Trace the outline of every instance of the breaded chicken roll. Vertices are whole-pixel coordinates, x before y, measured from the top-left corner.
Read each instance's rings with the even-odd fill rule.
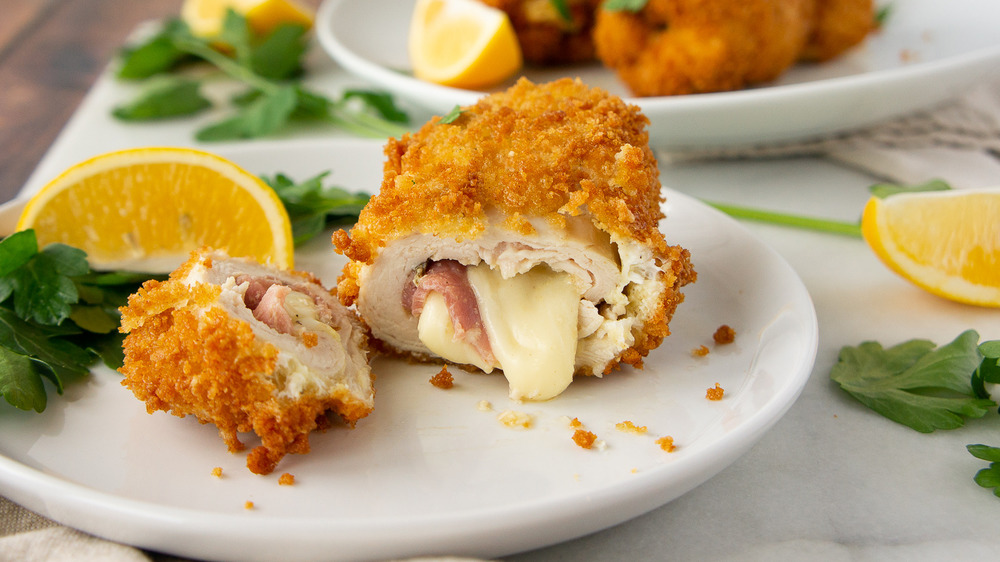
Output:
[[[263,442],[248,455],[247,467],[256,474],[269,474],[286,453],[308,453],[310,431],[328,426],[327,412],[337,413],[350,425],[372,412],[374,395],[372,376],[367,360],[367,336],[356,315],[308,273],[278,270],[244,258],[232,258],[220,251],[205,249],[197,252],[164,282],[148,281],[122,309],[121,331],[128,334],[124,343],[123,384],[145,403],[149,413],[162,409],[178,416],[194,415],[203,423],[214,423],[231,452],[244,448],[236,433],[254,431]]]
[[[424,359],[438,358],[488,371],[502,369],[514,399],[548,399],[564,391],[575,374],[603,376],[623,362],[635,366],[669,334],[668,323],[682,297],[680,287],[696,278],[685,249],[667,244],[657,225],[663,217],[657,166],[648,145],[647,118],[618,98],[569,79],[537,86],[523,78],[508,91],[483,98],[449,124],[436,117],[417,132],[388,142],[381,192],[370,200],[350,234],[342,230],[333,234],[336,248],[351,259],[339,280],[339,295],[344,304],[353,304],[385,350]]]

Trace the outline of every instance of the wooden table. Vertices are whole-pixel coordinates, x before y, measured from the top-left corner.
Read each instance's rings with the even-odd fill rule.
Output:
[[[0,20],[0,201],[10,200],[20,189],[100,73],[114,57],[131,31],[142,21],[178,15],[184,0],[18,0],[5,3],[4,15]],[[320,0],[301,0],[315,7]]]

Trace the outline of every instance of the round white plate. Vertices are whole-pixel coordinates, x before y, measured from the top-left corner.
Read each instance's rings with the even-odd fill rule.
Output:
[[[798,64],[770,85],[741,91],[669,97],[628,98],[640,106],[651,121],[651,144],[657,148],[680,150],[796,140],[858,128],[932,105],[967,90],[970,86],[1000,74],[1000,4],[994,0],[908,0],[891,2],[891,12],[883,30],[870,36],[864,44],[826,64]],[[346,70],[374,84],[441,115],[456,106],[474,103],[484,92],[444,87],[415,79],[410,72],[406,45],[413,0],[325,0],[317,13],[316,30],[321,45]],[[550,69],[526,68],[524,75],[538,83],[565,76],[579,77],[585,82],[626,98],[630,93],[611,71],[595,63]]]
[[[229,454],[214,427],[158,412],[150,416],[111,370],[97,370],[90,380],[69,386],[64,397],[51,392],[49,406],[42,414],[25,413],[0,402],[0,493],[62,523],[112,540],[184,556],[213,559],[266,560],[376,559],[449,554],[494,557],[558,542],[609,527],[664,504],[709,479],[749,449],[791,406],[811,373],[817,345],[817,323],[810,297],[791,267],[736,222],[687,196],[667,190],[665,235],[690,249],[700,280],[687,288],[664,345],[649,354],[644,371],[627,368],[608,377],[579,379],[559,398],[543,403],[512,403],[503,376],[473,375],[454,368],[455,388],[442,391],[427,382],[440,368],[377,358],[376,410],[352,430],[339,426],[311,436],[312,453],[286,457],[271,476],[256,476],[245,468],[246,453]],[[381,145],[355,141],[244,144],[218,152],[263,175],[283,172],[300,179],[332,168],[332,181],[352,190],[373,190],[381,183]],[[315,272],[332,286],[343,263],[322,235],[297,254],[297,267]],[[566,419],[576,417],[607,446],[587,451],[575,445]],[[509,429],[496,416],[509,409],[533,415],[533,428]],[[736,329],[735,343],[716,347],[711,336],[721,323]],[[627,420],[649,428],[644,436],[618,431],[614,424]],[[723,401],[707,401],[706,390],[718,383],[726,390]],[[671,435],[678,448],[670,454],[660,449],[654,440]],[[287,471],[295,476],[294,486],[278,485],[278,476]],[[692,349],[707,345],[709,355],[695,358]],[[213,467],[223,467],[222,479],[211,476]],[[489,412],[478,408],[484,399],[493,405]],[[258,441],[250,434],[244,439],[250,448]]]

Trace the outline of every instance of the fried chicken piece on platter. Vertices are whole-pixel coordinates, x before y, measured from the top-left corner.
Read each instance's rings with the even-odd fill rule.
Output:
[[[325,289],[311,274],[267,267],[247,259],[231,258],[222,251],[204,249],[196,252],[165,281],[147,281],[122,310],[121,332],[128,334],[124,342],[123,384],[146,404],[147,413],[163,410],[180,417],[193,414],[202,423],[214,423],[231,453],[244,449],[237,433],[254,431],[262,442],[248,454],[247,467],[256,474],[269,474],[287,453],[309,453],[309,433],[329,426],[328,412],[337,414],[351,426],[373,410],[374,389],[366,355],[366,334],[354,313],[342,306],[334,293]]]
[[[485,4],[506,12],[517,35],[524,59],[534,65],[551,65],[594,61],[595,52],[591,34],[600,0],[566,0],[565,5],[569,12],[569,19],[559,12],[552,0],[479,0]]]
[[[798,60],[828,60],[861,41],[872,28],[871,0],[650,0],[639,12],[599,10],[593,34],[597,55],[604,64],[615,71],[636,96],[663,96],[728,91],[776,79]]]

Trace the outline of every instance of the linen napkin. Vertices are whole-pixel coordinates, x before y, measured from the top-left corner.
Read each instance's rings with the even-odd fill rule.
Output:
[[[770,158],[804,156],[825,157],[862,170],[886,181],[909,185],[923,183],[932,179],[942,179],[955,188],[971,188],[1000,186],[1000,82],[986,82],[962,95],[931,108],[863,129],[808,140],[773,144],[681,152],[659,152],[658,157],[666,163],[696,160]]]

